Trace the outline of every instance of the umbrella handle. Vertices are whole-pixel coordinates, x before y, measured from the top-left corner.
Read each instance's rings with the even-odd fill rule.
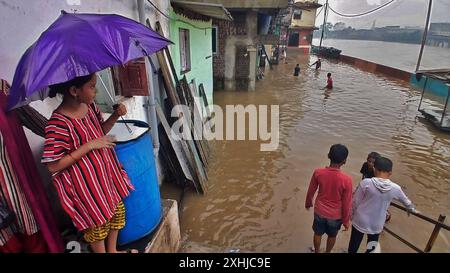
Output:
[[[99,77],[102,84],[105,89],[106,92],[110,98],[114,105],[113,104],[113,109],[117,108],[118,106],[118,104],[115,104],[115,100],[110,93],[103,80],[101,76],[97,75],[98,79]],[[132,130],[131,129],[125,121],[123,117],[121,115],[121,120],[125,122],[124,123],[129,133],[132,134]]]
[[[110,93],[108,89],[101,76],[97,75],[97,76],[100,80],[106,92],[111,100],[113,104],[115,104],[115,100]]]

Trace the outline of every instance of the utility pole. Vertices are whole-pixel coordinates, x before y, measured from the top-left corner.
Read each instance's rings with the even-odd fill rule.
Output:
[[[320,38],[319,53],[322,46],[322,42],[324,34],[324,33],[326,22],[328,11],[328,0],[326,0],[326,1],[324,9],[324,19],[322,27],[321,40]]]
[[[429,0],[427,15],[425,26],[422,38],[422,42],[420,51],[416,67],[415,71],[418,71],[419,69],[423,53],[424,47],[426,42],[427,34],[429,26],[430,16],[432,8],[432,0]]]

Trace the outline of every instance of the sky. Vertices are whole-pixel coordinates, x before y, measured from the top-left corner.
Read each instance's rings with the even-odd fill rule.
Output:
[[[424,27],[428,5],[428,0],[395,0],[393,3],[371,14],[365,16],[354,18],[344,18],[335,14],[330,11],[327,21],[334,24],[337,22],[344,22],[347,26],[351,26],[355,28],[371,28],[375,20],[376,27],[381,27],[389,25],[412,26]],[[389,2],[391,0],[329,0],[329,5],[335,10],[343,14],[356,14],[371,10],[382,4]],[[431,17],[431,22],[446,22],[450,23],[450,0],[433,0],[433,5]],[[316,26],[323,24],[323,9],[316,20]],[[319,0],[319,3],[324,4],[327,0]]]

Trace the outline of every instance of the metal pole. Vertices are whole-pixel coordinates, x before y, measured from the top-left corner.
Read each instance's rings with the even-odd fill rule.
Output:
[[[448,84],[447,83],[448,87],[448,93],[445,104],[442,115],[440,125],[441,123],[441,127],[442,127],[444,118],[445,116],[446,111],[448,104],[448,102],[450,98],[450,85]]]
[[[427,36],[427,32],[428,32],[430,18],[432,7],[432,0],[429,0],[426,22],[424,32],[422,38],[422,42],[420,51],[416,67],[415,71],[418,71],[420,66],[421,61],[424,48]]]
[[[428,81],[428,77],[426,77],[423,89],[422,94],[418,108],[419,112],[420,111],[420,107],[423,99],[426,87],[427,81]]]
[[[155,150],[155,157],[159,152],[160,144],[158,130],[158,123],[156,111],[156,86],[154,76],[154,70],[152,65],[149,60],[152,57],[148,56],[148,58],[145,58],[145,66],[147,73],[147,79],[149,84],[148,87],[148,99],[146,103],[147,109],[147,116],[149,120],[150,125],[153,144]],[[137,0],[139,22],[145,26],[146,24],[145,4],[144,0]]]
[[[328,0],[327,0],[325,4],[324,13],[324,19],[322,27],[322,31],[321,36],[319,48],[319,53],[320,55],[320,50],[322,46],[322,42],[324,34],[325,27],[326,23],[327,14],[328,10]]]

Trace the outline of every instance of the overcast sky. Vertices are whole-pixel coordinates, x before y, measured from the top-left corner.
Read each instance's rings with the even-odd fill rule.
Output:
[[[423,27],[426,17],[426,13],[428,5],[428,0],[397,0],[389,5],[371,14],[365,16],[354,18],[344,18],[335,14],[330,11],[328,18],[328,22],[335,23],[339,21],[356,28],[370,28],[375,20],[378,27],[390,25],[413,26],[419,26]],[[329,0],[329,4],[332,8],[340,13],[347,14],[358,14],[373,9],[382,4],[389,2],[391,0]],[[450,0],[434,0],[431,18],[431,22],[450,22]],[[323,24],[323,9],[316,21],[316,26]],[[324,4],[327,0],[319,0],[319,3]]]

